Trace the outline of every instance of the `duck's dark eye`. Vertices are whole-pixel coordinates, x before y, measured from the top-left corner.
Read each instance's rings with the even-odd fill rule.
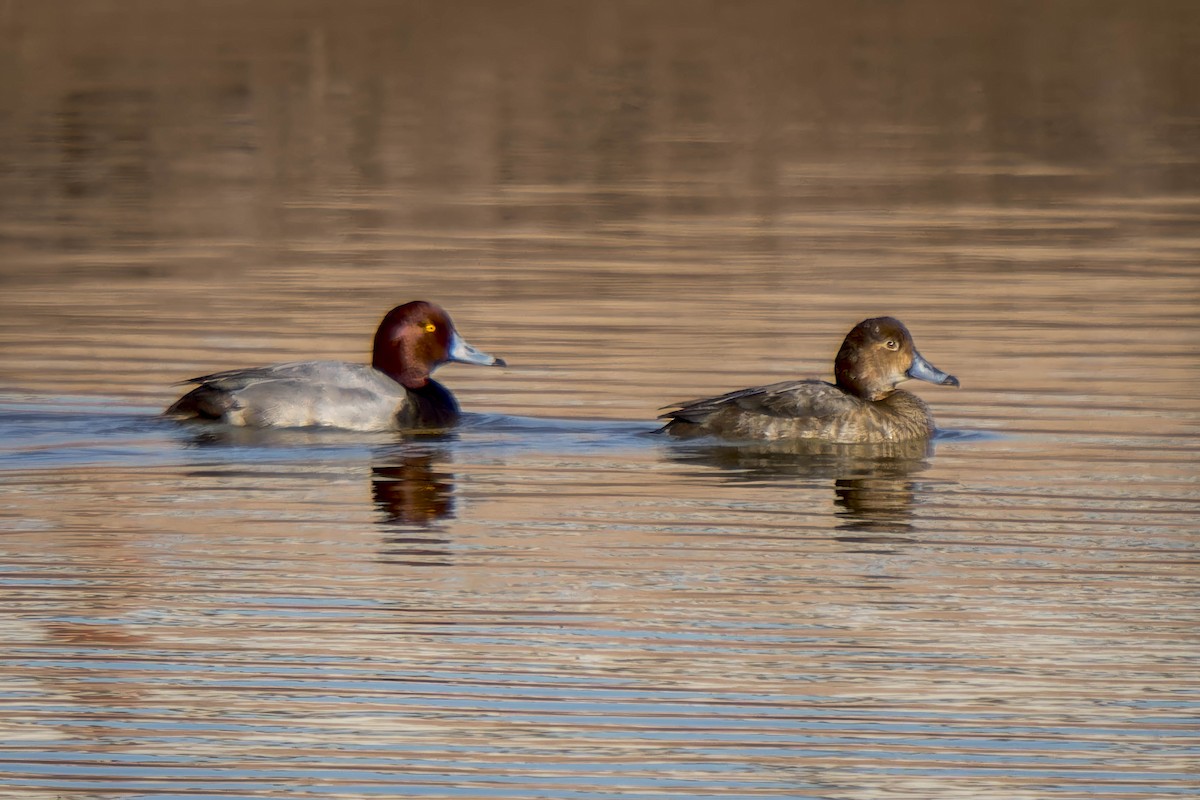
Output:
[[[437,330],[437,326],[431,322],[427,322],[424,326],[424,330],[428,333],[432,333]]]
[[[899,345],[896,340],[888,340],[885,344],[886,348],[893,351],[898,349]]]

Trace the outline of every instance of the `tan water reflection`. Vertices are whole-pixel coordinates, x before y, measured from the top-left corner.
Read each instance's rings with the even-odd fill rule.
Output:
[[[1163,798],[1196,794],[1198,607],[1200,228],[1200,12],[1193,2],[996,4],[624,3],[121,3],[7,4],[0,15],[0,490],[0,797],[371,796],[525,798]],[[463,429],[443,438],[183,430],[157,418],[182,379],[206,371],[301,358],[364,359],[380,314],[415,297],[442,302],[463,332],[511,361],[508,371],[439,371],[470,415]],[[926,356],[964,381],[956,392],[921,389],[945,435],[909,452],[778,453],[671,444],[646,435],[664,402],[796,377],[825,376],[842,335],[858,320],[883,313],[905,319]]]
[[[441,462],[437,452],[419,452],[414,454],[400,454],[394,459],[372,466],[372,495],[376,504],[385,515],[386,523],[401,526],[427,527],[437,521],[453,516],[453,476]]]
[[[715,444],[673,448],[672,459],[682,464],[711,466],[719,470],[732,481],[791,485],[799,481],[832,484],[843,527],[860,530],[902,531],[910,527],[911,509],[915,496],[913,476],[927,468],[934,451],[933,443],[920,441],[871,445],[835,445],[808,441],[759,446],[734,446]]]

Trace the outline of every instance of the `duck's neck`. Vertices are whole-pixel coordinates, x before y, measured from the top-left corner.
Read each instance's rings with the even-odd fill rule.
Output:
[[[372,359],[372,367],[381,372],[411,391],[419,390],[432,382],[429,369],[421,367],[415,367],[408,363],[395,351],[381,353],[377,350]]]
[[[834,368],[835,384],[845,392],[866,402],[876,402],[884,399],[895,390],[894,386],[882,385],[876,376],[876,371],[873,363],[863,363],[863,357],[852,340],[853,333],[847,337],[835,359]]]
[[[427,378],[423,385],[415,388],[407,387],[407,402],[402,403],[397,416],[401,428],[433,428],[448,427],[454,424],[460,416],[459,406],[451,393],[437,381]]]
[[[865,402],[879,402],[887,399],[898,391],[894,386],[873,386],[864,381],[857,380],[848,373],[843,373],[839,371],[836,376],[836,386],[845,392]]]

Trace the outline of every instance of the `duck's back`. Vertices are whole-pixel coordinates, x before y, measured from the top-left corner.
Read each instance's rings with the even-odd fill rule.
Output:
[[[708,436],[745,441],[799,439],[812,439],[838,443],[864,443],[913,440],[927,437],[933,433],[932,419],[923,401],[909,392],[897,391],[881,401],[866,401],[847,393],[836,385],[817,380],[784,382],[741,390],[715,397],[678,403],[677,408],[662,415],[669,420],[662,431],[681,438]]]
[[[188,380],[198,385],[169,408],[166,413],[180,418],[217,421],[246,427],[299,427],[322,426],[361,430],[380,430],[400,427],[411,406],[408,390],[381,372],[367,365],[333,361],[307,361],[220,372]]]

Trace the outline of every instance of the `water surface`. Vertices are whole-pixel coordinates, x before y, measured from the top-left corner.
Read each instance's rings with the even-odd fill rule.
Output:
[[[0,464],[0,796],[27,798],[403,797],[488,798],[1170,798],[1199,792],[1198,582],[1200,255],[1200,15],[1191,3],[795,3],[121,3],[7,4],[0,15]],[[157,417],[187,377],[219,369],[307,357],[365,359],[375,324],[390,306],[418,297],[443,303],[469,341],[510,362],[504,371],[450,365],[439,375],[470,413],[461,429],[439,436],[191,430]],[[650,435],[658,408],[672,401],[801,376],[826,377],[842,335],[861,319],[885,313],[904,319],[926,358],[962,379],[962,389],[917,385],[943,430],[928,448],[811,456],[662,441]]]

